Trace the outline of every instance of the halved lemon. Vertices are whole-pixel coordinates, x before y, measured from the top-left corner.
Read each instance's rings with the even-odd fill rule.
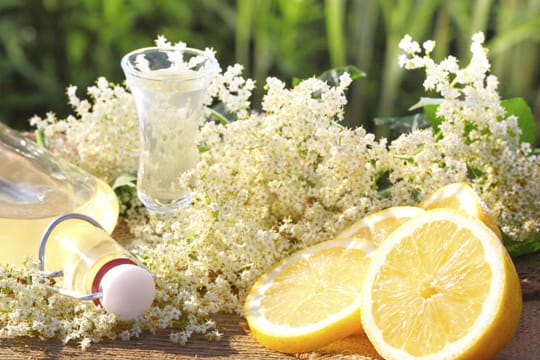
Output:
[[[327,241],[300,251],[283,261],[260,278],[252,287],[246,299],[244,310],[246,319],[254,338],[265,347],[278,351],[288,353],[310,352],[351,334],[361,332],[360,311],[361,292],[364,276],[370,263],[373,250],[371,242],[361,239],[344,239]]]
[[[389,236],[391,232],[407,221],[425,212],[425,210],[419,207],[405,206],[395,206],[371,214],[366,216],[347,228],[336,236],[336,239],[340,239],[363,238],[372,241],[375,246],[379,246],[385,238]]]
[[[435,209],[414,218],[393,232],[379,248],[365,277],[362,292],[361,318],[364,330],[378,352],[386,359],[491,359],[513,336],[519,321],[522,305],[521,290],[518,276],[511,259],[498,237],[481,221],[452,209]]]
[[[451,208],[463,212],[484,222],[489,228],[495,232],[499,239],[502,239],[502,235],[495,218],[489,208],[469,184],[462,182],[447,184],[426,197],[421,201],[419,206],[427,210],[439,208]]]

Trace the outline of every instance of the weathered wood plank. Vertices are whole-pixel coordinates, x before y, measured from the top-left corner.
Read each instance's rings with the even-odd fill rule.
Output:
[[[221,314],[215,318],[220,331],[224,333],[223,340],[216,342],[209,342],[206,338],[196,337],[184,346],[176,345],[169,342],[167,333],[151,334],[144,334],[138,339],[127,341],[112,341],[95,344],[87,351],[82,352],[77,345],[63,345],[58,341],[50,340],[46,341],[35,338],[0,339],[0,360],[43,359],[70,359],[74,358],[83,360],[116,358],[130,360],[214,358],[219,359],[294,359],[295,357],[271,351],[260,346],[249,334],[245,321],[240,316]],[[521,279],[524,301],[524,308],[517,334],[508,346],[497,356],[495,360],[536,360],[540,351],[540,253],[517,259],[516,264]],[[369,345],[365,337],[357,336],[345,340],[312,354],[299,354],[295,358],[308,359],[378,359],[377,355]],[[358,348],[363,349],[363,353],[354,352]]]

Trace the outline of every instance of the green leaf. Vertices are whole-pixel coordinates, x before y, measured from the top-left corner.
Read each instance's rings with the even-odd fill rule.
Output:
[[[472,179],[477,179],[485,175],[485,173],[479,169],[478,168],[472,167],[468,164],[467,165],[467,173],[469,178]]]
[[[337,67],[326,71],[319,75],[318,79],[325,81],[331,86],[339,86],[339,77],[345,73],[349,73],[353,81],[366,76],[366,72],[360,71],[356,66],[344,66],[342,67]],[[291,83],[293,88],[300,84],[304,80],[301,78],[293,77]]]
[[[112,186],[113,190],[120,188],[125,186],[134,188],[136,187],[135,182],[136,184],[136,176],[129,174],[126,173],[121,175],[115,179],[114,183]]]
[[[80,64],[88,48],[89,37],[88,37],[81,31],[72,30],[74,31],[69,31],[66,35],[67,47],[66,45],[67,56],[70,64]]]
[[[39,146],[44,148],[48,148],[47,139],[46,137],[43,129],[36,129],[34,133],[36,141],[36,142]]]
[[[318,78],[322,80],[327,82],[330,86],[335,86],[339,85],[339,80],[340,76],[348,72],[352,80],[355,80],[366,76],[366,72],[360,71],[356,66],[344,66],[328,70],[322,73]]]
[[[300,83],[302,80],[302,79],[297,77],[293,77],[291,83],[291,84],[293,88],[300,84]]]
[[[526,101],[522,98],[518,97],[504,100],[501,103],[502,107],[506,110],[506,116],[515,115],[518,119],[518,125],[522,132],[520,138],[520,142],[528,142],[534,147],[536,143],[536,125],[534,117],[532,112],[529,106]]]
[[[326,32],[328,40],[328,49],[332,66],[341,66],[345,64],[346,51],[345,28],[343,25],[346,15],[346,2],[343,0],[326,0],[324,3],[324,8],[326,28]]]
[[[506,111],[506,116],[515,115],[518,119],[518,125],[522,132],[520,139],[521,142],[528,142],[534,147],[536,143],[536,123],[532,112],[526,101],[522,98],[512,98],[501,101],[501,105]],[[423,108],[425,119],[432,127],[436,131],[440,125],[443,121],[442,118],[436,116],[437,107],[443,99],[429,98],[422,97],[419,102],[412,106],[409,110]]]
[[[374,119],[375,126],[379,129],[385,129],[384,133],[387,134],[387,138],[390,140],[394,139],[405,133],[409,133],[415,129],[421,129],[429,127],[430,124],[428,123],[425,115],[420,113],[399,117],[379,117]]]
[[[425,116],[425,120],[429,123],[434,130],[438,130],[439,125],[442,123],[443,119],[436,116],[436,112],[439,105],[444,99],[438,98],[421,97],[419,101],[415,104],[409,108],[410,111],[422,108]]]
[[[225,114],[226,110],[224,104],[221,103],[212,108],[207,107],[208,115],[216,121],[221,124],[224,125],[228,124],[230,121]]]
[[[438,105],[442,103],[444,99],[440,98],[420,97],[420,100],[415,104],[410,107],[409,110],[410,111],[418,109],[423,108],[429,105]]]
[[[426,105],[423,110],[426,118],[426,120],[431,126],[434,130],[438,130],[438,129],[440,125],[443,121],[443,119],[439,117],[438,118],[436,114],[438,106],[439,105]]]
[[[205,143],[201,143],[203,144],[198,145],[198,150],[199,154],[201,154],[210,150],[210,147]]]
[[[375,177],[375,183],[378,191],[380,195],[384,198],[389,197],[390,195],[390,191],[392,186],[392,182],[390,180],[390,170],[382,170],[377,173]]]
[[[539,41],[540,39],[540,33],[538,30],[540,26],[540,16],[531,16],[528,20],[517,22],[512,26],[507,29],[503,29],[503,31],[499,31],[487,45],[491,54],[498,55],[508,51],[512,51],[513,46],[526,40]]]
[[[534,253],[540,251],[540,233],[535,234],[530,238],[523,241],[513,241],[510,237],[503,233],[503,243],[508,251],[512,258],[515,258],[524,255]]]

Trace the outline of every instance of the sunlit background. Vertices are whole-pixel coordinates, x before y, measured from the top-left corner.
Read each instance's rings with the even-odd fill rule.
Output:
[[[405,72],[398,68],[398,41],[407,33],[420,42],[431,38],[438,42],[433,57],[439,60],[452,53],[463,62],[468,62],[470,38],[476,32],[485,31],[493,73],[500,79],[500,93],[505,98],[522,96],[534,110],[536,120],[540,120],[540,0],[347,0],[151,0],[0,0],[0,120],[18,129],[28,129],[28,118],[35,114],[42,115],[51,110],[63,118],[71,112],[65,97],[65,87],[71,84],[79,86],[79,96],[84,96],[85,89],[100,75],[118,84],[124,80],[119,63],[123,54],[133,49],[152,45],[158,33],[164,35],[173,42],[182,41],[195,48],[214,47],[222,67],[237,63],[244,64],[246,76],[254,78],[259,86],[253,100],[256,105],[264,93],[263,85],[267,76],[276,76],[290,84],[293,78],[304,78],[318,75],[328,69],[345,65],[354,65],[368,75],[356,81],[350,90],[345,122],[347,126],[363,126],[372,131],[374,117],[408,115],[408,108],[422,96],[422,72]]]

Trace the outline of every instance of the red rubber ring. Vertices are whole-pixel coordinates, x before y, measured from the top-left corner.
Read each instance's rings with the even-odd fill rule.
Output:
[[[96,293],[100,291],[99,290],[100,283],[105,274],[111,269],[119,265],[128,264],[137,265],[133,260],[126,258],[118,258],[110,261],[106,263],[99,269],[94,278],[92,285],[92,293]],[[101,304],[99,299],[94,299],[93,302],[97,305]]]

